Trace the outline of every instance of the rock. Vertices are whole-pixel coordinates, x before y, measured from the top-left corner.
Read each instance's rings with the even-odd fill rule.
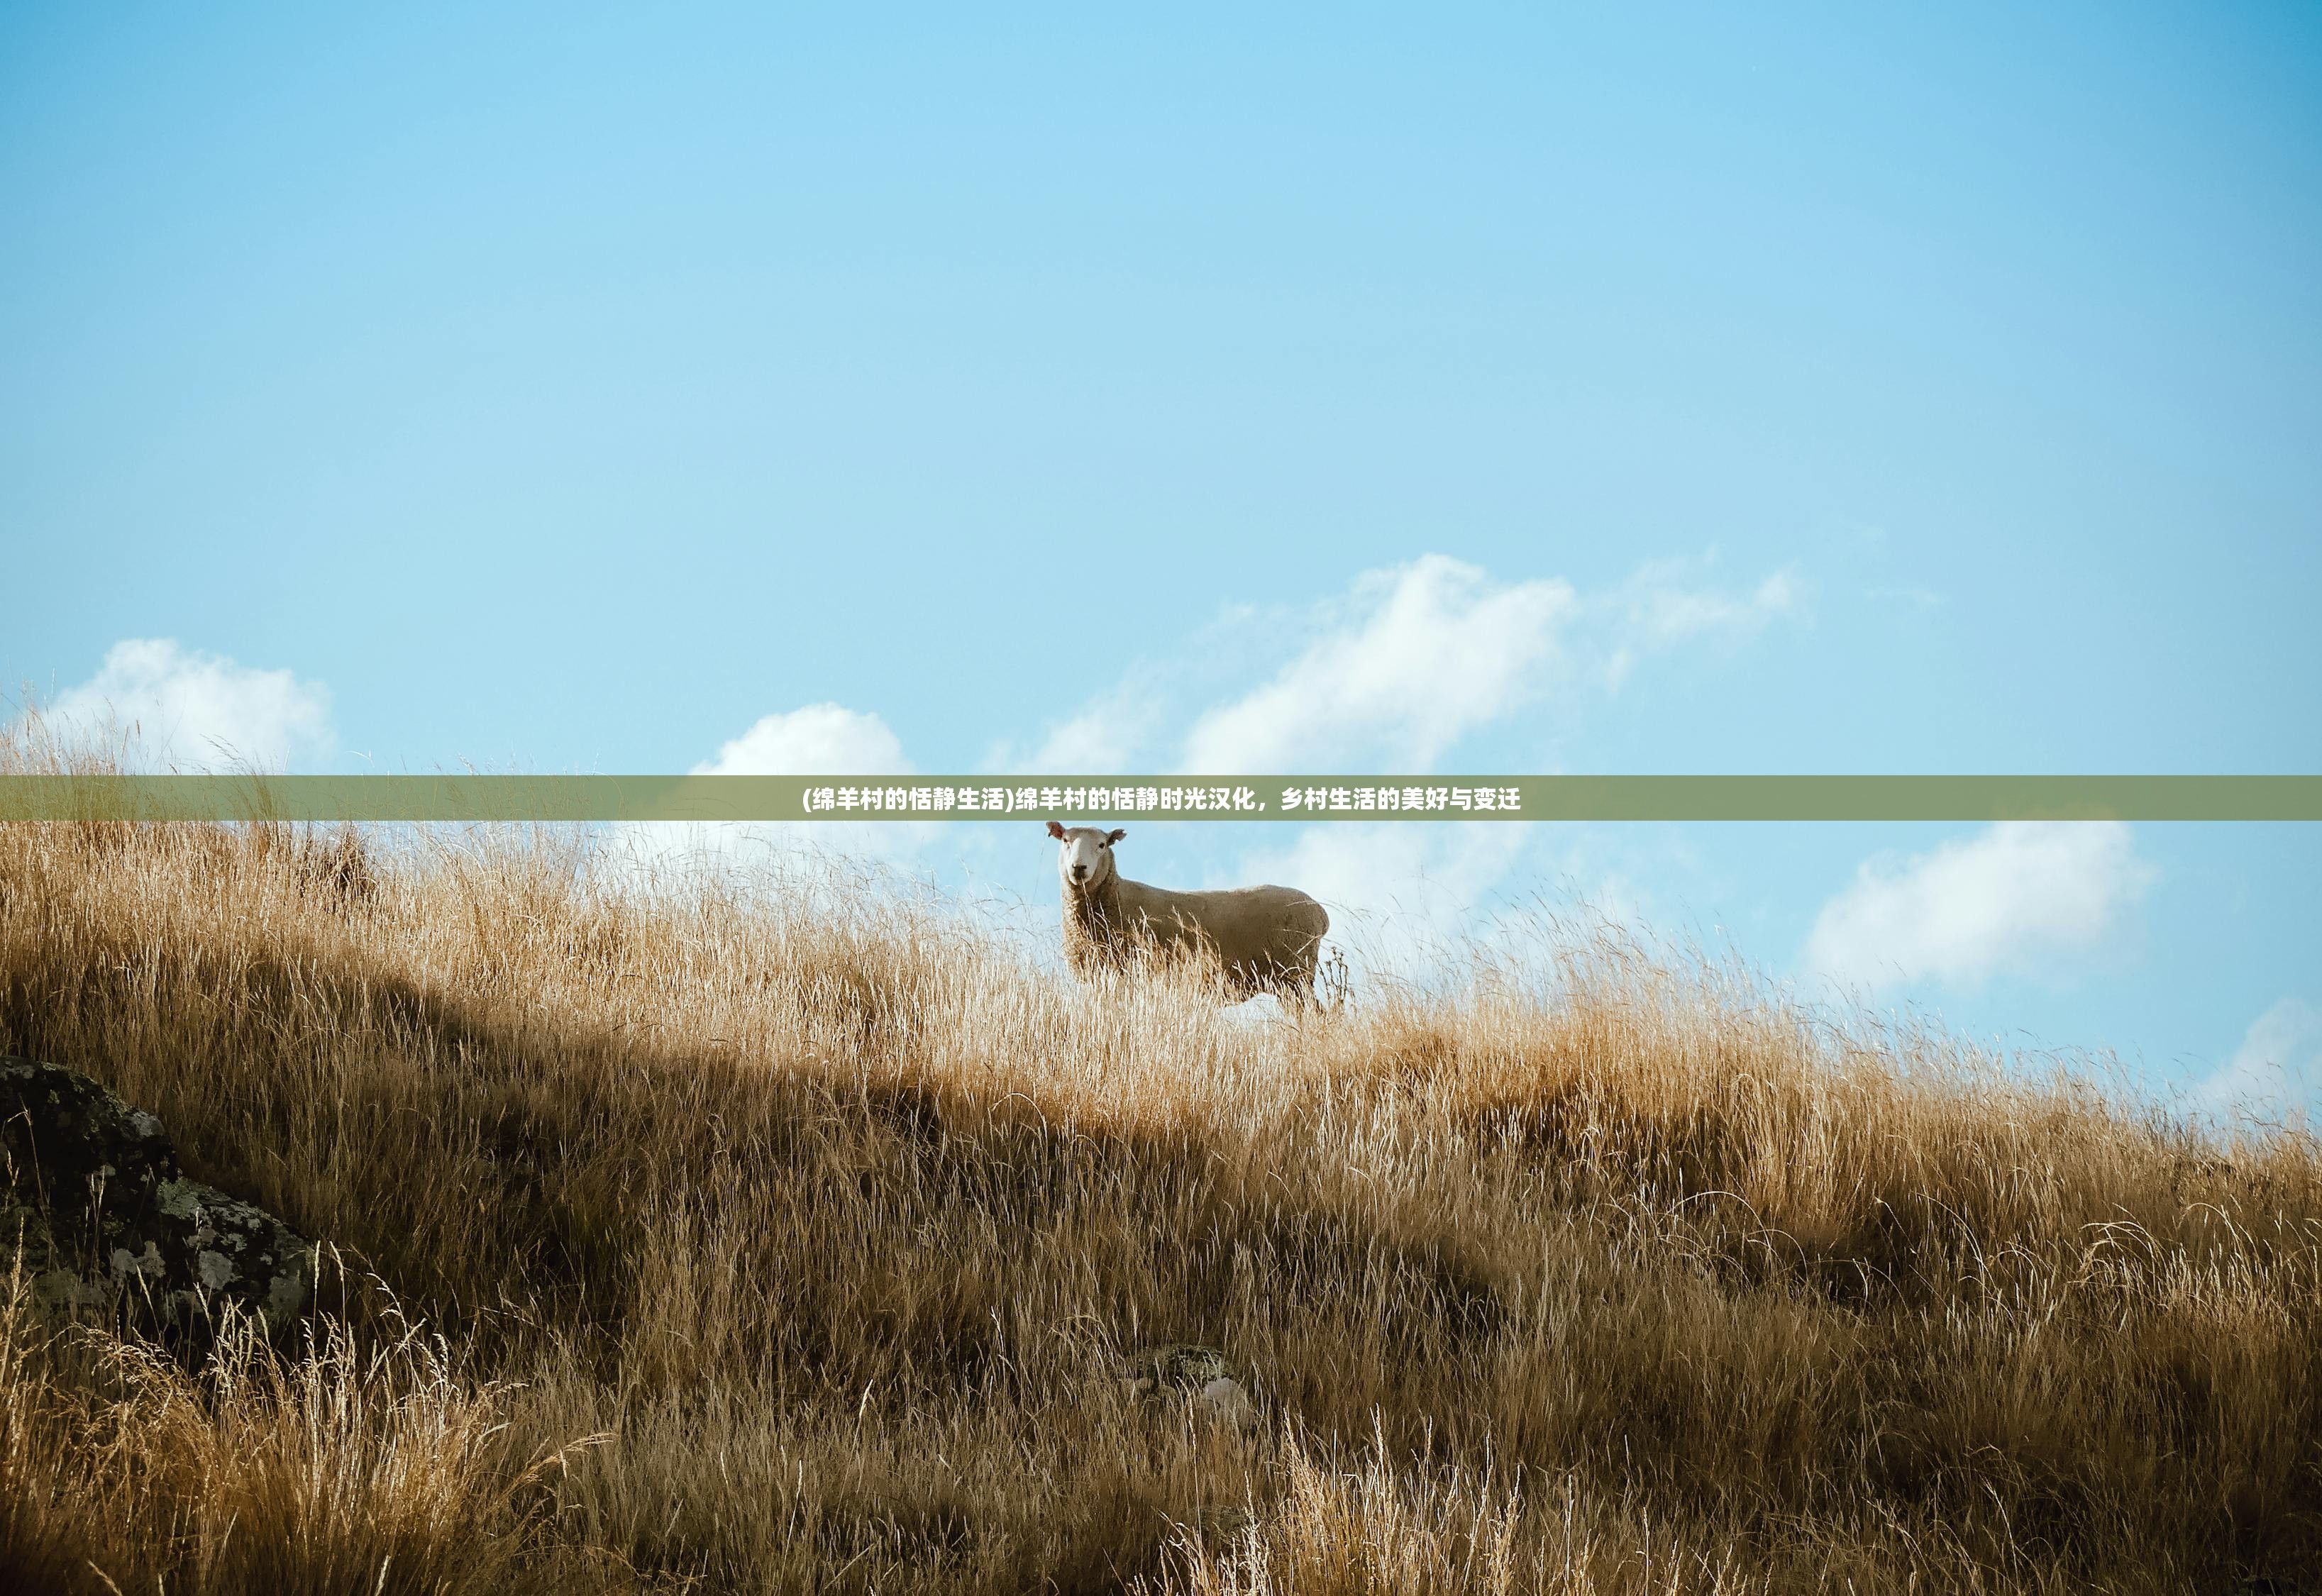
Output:
[[[215,1304],[233,1302],[279,1327],[296,1319],[312,1298],[313,1263],[310,1245],[267,1211],[185,1176],[160,1119],[124,1102],[90,1077],[62,1066],[0,1058],[0,1168],[8,1183],[0,1201],[0,1261],[17,1252],[41,1300],[69,1312],[124,1303],[180,1330],[206,1325]]]
[[[1132,1351],[1123,1358],[1123,1377],[1129,1383],[1133,1396],[1151,1395],[1164,1390],[1193,1391],[1218,1378],[1232,1378],[1235,1372],[1222,1352],[1216,1348],[1190,1344],[1165,1344]]]
[[[1177,1522],[1177,1527],[1185,1537],[1197,1544],[1222,1546],[1250,1541],[1262,1532],[1263,1520],[1249,1505],[1221,1503],[1199,1506],[1190,1520]]]
[[[1259,1417],[1237,1371],[1220,1349],[1191,1344],[1167,1344],[1131,1352],[1123,1361],[1123,1377],[1132,1397],[1141,1398],[1173,1393],[1198,1397],[1213,1414],[1244,1433],[1258,1427]]]

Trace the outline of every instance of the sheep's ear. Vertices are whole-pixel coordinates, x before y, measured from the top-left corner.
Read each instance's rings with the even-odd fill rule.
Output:
[[[1065,829],[1060,822],[1052,819],[1047,823],[1047,830],[1049,836],[1056,839],[1062,840],[1065,836]]]
[[[1125,829],[1113,829],[1108,835],[1107,839],[1108,844],[1120,843],[1127,834]]]

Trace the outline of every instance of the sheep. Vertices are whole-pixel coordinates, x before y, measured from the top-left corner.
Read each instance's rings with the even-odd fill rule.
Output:
[[[1075,973],[1123,965],[1139,952],[1214,956],[1233,1003],[1269,991],[1302,1006],[1313,1003],[1319,945],[1330,923],[1321,905],[1297,889],[1271,885],[1213,891],[1178,892],[1125,879],[1119,874],[1112,852],[1127,832],[1084,826],[1070,828],[1050,820],[1047,834],[1062,844],[1059,859],[1065,953]]]

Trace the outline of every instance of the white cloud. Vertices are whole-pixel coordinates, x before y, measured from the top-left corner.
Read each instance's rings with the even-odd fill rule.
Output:
[[[2285,998],[2271,1007],[2252,1024],[2233,1058],[2197,1090],[2199,1104],[2226,1117],[2270,1125],[2312,1126],[2322,1118],[2322,1008],[2299,998]]]
[[[119,741],[132,765],[161,769],[285,771],[295,759],[324,755],[333,743],[329,691],[321,682],[300,680],[288,669],[266,670],[244,667],[224,656],[184,648],[170,639],[129,639],[114,644],[92,679],[65,691],[41,712],[50,729],[66,738],[105,745]]]
[[[1505,714],[1540,690],[1558,660],[1558,630],[1578,608],[1573,588],[1559,579],[1496,585],[1482,569],[1431,553],[1403,568],[1366,573],[1355,583],[1343,622],[1304,651],[1265,686],[1200,716],[1188,735],[1180,766],[1190,772],[1240,773],[1312,769],[1380,749],[1397,769],[1423,770],[1467,731]]]
[[[1148,743],[1162,716],[1162,705],[1134,679],[1095,699],[1066,721],[1050,728],[1038,750],[1019,767],[1001,750],[997,763],[1033,773],[1095,775],[1127,771],[1139,750]]]
[[[1647,562],[1605,601],[1606,607],[1625,617],[1637,642],[1664,644],[1713,633],[1739,637],[1753,634],[1773,619],[1794,609],[1800,602],[1799,582],[1787,571],[1775,571],[1747,594],[1737,596],[1701,588],[1683,586],[1679,582],[1708,561],[1677,560]]]
[[[1804,584],[1787,570],[1771,573],[1747,593],[1737,595],[1694,584],[1714,561],[1714,557],[1648,561],[1615,590],[1590,602],[1588,608],[1605,635],[1599,645],[1597,670],[1606,688],[1618,691],[1642,654],[1693,640],[1715,640],[1732,646],[1754,637],[1774,620],[1797,612],[1804,605]]]
[[[1431,956],[1475,928],[1476,911],[1514,869],[1536,829],[1525,822],[1450,825],[1345,822],[1302,827],[1282,848],[1258,851],[1241,861],[1230,885],[1270,881],[1298,887],[1321,901],[1332,917],[1329,942],[1345,950],[1357,973],[1408,972],[1414,964],[1439,962]]]
[[[1800,583],[1785,570],[1729,593],[1705,579],[1711,559],[1652,562],[1618,586],[1585,597],[1561,578],[1509,581],[1440,553],[1361,574],[1343,595],[1307,606],[1264,611],[1234,606],[1159,656],[1141,659],[1063,720],[1050,724],[1029,753],[1004,741],[991,746],[985,768],[1049,775],[1164,768],[1235,774],[1320,768],[1429,770],[1462,738],[1559,689],[1614,688],[1634,657],[1688,643],[1743,641],[1802,604]],[[1354,916],[1397,923],[1403,945],[1468,923],[1469,911],[1510,876],[1530,826],[1321,827],[1250,864],[1313,876]],[[913,768],[879,716],[826,703],[764,718],[696,769],[700,772],[903,773]],[[690,834],[691,852],[726,857],[738,846],[811,844],[917,862],[943,832],[930,825],[741,826]]]
[[[733,775],[828,774],[901,775],[913,771],[896,735],[879,715],[853,710],[827,702],[763,716],[741,735],[723,744],[715,759],[693,766],[692,774]]]
[[[1692,642],[1742,643],[1804,606],[1804,585],[1788,571],[1776,571],[1745,592],[1720,591],[1704,579],[1714,558],[1651,561],[1614,588],[1586,597],[1562,578],[1498,582],[1482,569],[1437,553],[1405,565],[1363,573],[1345,598],[1318,606],[1297,624],[1312,641],[1267,682],[1198,716],[1185,739],[1178,768],[1201,773],[1274,772],[1362,764],[1424,771],[1461,738],[1578,678],[1617,691],[1641,657]],[[1107,705],[1070,725],[1080,733],[1130,719]]]
[[[1002,747],[994,764],[1047,774],[1131,770],[1187,718],[1176,769],[1230,774],[1337,767],[1427,771],[1463,737],[1564,687],[1617,688],[1634,659],[1699,641],[1739,643],[1803,605],[1802,584],[1778,570],[1748,589],[1727,593],[1706,583],[1710,558],[1649,563],[1619,586],[1586,597],[1561,578],[1502,582],[1479,567],[1431,553],[1407,564],[1363,573],[1342,597],[1298,611],[1231,610],[1174,658],[1145,662],[1049,733],[1027,764]],[[1302,830],[1292,841],[1242,860],[1232,880],[1285,880],[1321,897],[1356,963],[1404,967],[1475,926],[1475,914],[1516,871],[1531,825],[1335,825]],[[1187,716],[1188,683],[1249,653],[1266,627],[1298,639],[1294,655],[1258,687],[1213,698],[1205,712]],[[1598,881],[1598,912],[1632,896],[1624,881]]]
[[[1873,990],[1924,979],[1969,987],[1994,974],[2034,972],[2056,955],[2089,951],[2113,934],[2156,874],[2136,853],[2130,827],[2118,822],[2002,822],[1970,839],[1949,842],[1929,854],[1866,861],[1852,883],[1821,909],[1802,957],[1806,968],[1839,986]]]
[[[779,865],[808,856],[842,856],[900,866],[912,863],[936,834],[931,824],[909,822],[775,822],[636,823],[607,829],[601,863],[616,879],[650,880],[748,864]],[[915,771],[892,729],[878,715],[826,702],[763,716],[739,735],[723,743],[715,757],[691,767],[695,775],[822,775],[904,776]]]

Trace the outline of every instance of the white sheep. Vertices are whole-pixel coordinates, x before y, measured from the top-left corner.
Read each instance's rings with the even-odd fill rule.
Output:
[[[1114,848],[1127,832],[1083,826],[1069,829],[1050,820],[1047,833],[1062,844],[1059,859],[1065,953],[1076,973],[1123,964],[1138,953],[1205,953],[1215,958],[1236,1003],[1269,990],[1299,1004],[1312,1004],[1320,944],[1330,925],[1328,914],[1312,898],[1294,889],[1272,885],[1212,891],[1175,891],[1125,879],[1115,867]]]

